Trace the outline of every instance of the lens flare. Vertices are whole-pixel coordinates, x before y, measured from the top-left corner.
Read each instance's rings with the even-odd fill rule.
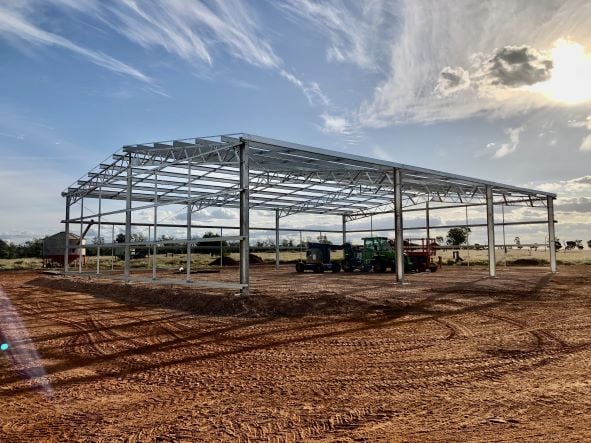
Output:
[[[29,335],[27,329],[21,320],[19,315],[8,297],[0,287],[0,349],[6,353],[6,356],[11,363],[14,371],[18,374],[23,377],[33,386],[40,389],[41,394],[50,399],[53,399],[53,391],[49,382],[46,372],[37,352],[36,348]]]

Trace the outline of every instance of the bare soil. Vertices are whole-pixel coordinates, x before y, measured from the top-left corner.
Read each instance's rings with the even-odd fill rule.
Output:
[[[498,269],[498,279],[488,279],[484,268],[445,268],[440,272],[407,276],[408,285],[395,285],[393,274],[296,274],[290,265],[278,271],[261,267],[253,269],[253,294],[246,299],[229,292],[141,286],[13,271],[0,273],[0,338],[10,347],[0,353],[0,441],[367,441],[587,441],[591,440],[591,267],[564,266],[554,275],[543,268],[512,267]],[[214,278],[235,280],[235,271],[224,269]]]

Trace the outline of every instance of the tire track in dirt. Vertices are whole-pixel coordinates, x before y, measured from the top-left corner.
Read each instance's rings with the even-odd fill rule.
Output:
[[[56,340],[66,341],[62,331],[69,330],[81,339],[79,352],[93,351],[80,327],[89,334],[94,345],[108,354],[104,356],[67,356],[68,366],[96,372],[97,376],[75,378],[75,384],[56,385],[57,398],[68,411],[57,418],[39,408],[28,390],[6,396],[6,414],[12,424],[0,421],[0,439],[29,442],[43,438],[58,441],[112,441],[125,438],[129,441],[228,441],[348,441],[456,439],[465,414],[475,418],[497,407],[519,412],[522,424],[466,429],[467,438],[491,439],[501,434],[514,441],[526,435],[565,435],[570,426],[585,430],[586,420],[569,421],[571,406],[583,410],[588,404],[589,385],[574,379],[571,387],[558,396],[559,386],[550,391],[525,391],[528,380],[552,380],[573,369],[586,378],[579,361],[588,361],[590,348],[585,328],[564,336],[565,327],[542,324],[543,309],[560,314],[564,310],[562,297],[552,306],[537,307],[533,312],[526,303],[498,304],[490,313],[502,318],[480,317],[488,308],[453,313],[437,301],[402,317],[386,312],[352,320],[341,316],[323,320],[294,318],[249,323],[243,319],[188,315],[176,322],[169,311],[146,309],[138,313],[115,304],[92,308],[83,301],[68,314],[68,297],[63,297],[44,312],[51,320],[38,316],[45,306],[41,300],[26,320],[40,337],[48,336],[46,330],[56,331]],[[565,319],[568,326],[584,326],[585,321]],[[527,408],[515,398],[517,393],[527,399]],[[481,404],[493,396],[495,401],[488,406]],[[544,425],[544,434],[531,427]],[[70,327],[56,319],[73,321]],[[564,358],[579,353],[583,358]],[[140,323],[143,314],[150,320]]]
[[[508,323],[518,328],[519,333],[529,333],[535,338],[538,348],[542,348],[546,345],[558,345],[559,348],[569,347],[563,340],[557,337],[549,331],[539,328],[529,326],[524,322],[510,317],[492,313],[482,313],[481,315],[500,321]]]
[[[449,317],[436,317],[432,319],[432,321],[441,325],[448,329],[450,332],[446,339],[462,338],[470,338],[475,336],[471,329],[464,325],[458,322],[453,320]]]

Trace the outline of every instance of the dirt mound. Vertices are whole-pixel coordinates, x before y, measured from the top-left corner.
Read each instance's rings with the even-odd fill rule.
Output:
[[[225,266],[235,266],[239,265],[239,260],[236,260],[228,256],[223,256],[223,264],[220,257],[217,258],[208,264],[211,266],[220,266],[221,263]],[[264,260],[260,257],[256,255],[251,253],[249,256],[249,260],[251,265],[256,264],[265,264]]]
[[[219,257],[208,264],[211,266],[218,266],[222,265],[227,266],[237,266],[240,262],[228,256],[224,256],[222,261],[222,257]]]
[[[264,264],[264,260],[260,257],[256,255],[251,253],[250,255],[249,253],[249,258],[250,264]]]
[[[310,295],[285,296],[262,293],[253,293],[246,297],[240,297],[221,290],[216,291],[176,287],[172,288],[161,286],[155,287],[100,280],[88,280],[76,278],[50,277],[40,277],[26,283],[27,284],[70,292],[79,292],[91,294],[95,297],[113,299],[125,304],[176,309],[200,315],[257,317],[293,317],[346,314],[353,315],[364,315],[371,312],[386,313],[390,315],[402,314],[405,307],[390,303],[376,303],[366,300],[349,297],[329,291],[320,291]]]
[[[547,264],[549,263],[545,260],[536,258],[520,258],[508,263],[509,265],[520,266],[538,266]]]

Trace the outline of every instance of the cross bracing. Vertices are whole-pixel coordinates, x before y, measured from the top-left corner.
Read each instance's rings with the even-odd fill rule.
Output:
[[[126,209],[101,214],[126,213],[126,247],[131,246],[131,212],[154,207],[154,220],[158,207],[166,205],[182,205],[187,207],[187,248],[190,256],[191,214],[209,207],[240,208],[241,258],[248,249],[248,210],[274,210],[276,215],[277,231],[280,218],[296,214],[329,214],[343,216],[343,233],[347,221],[387,212],[395,214],[396,236],[402,236],[402,212],[427,207],[427,212],[438,207],[486,205],[488,219],[493,220],[493,205],[547,207],[549,230],[553,231],[553,208],[551,203],[555,194],[434,170],[313,147],[247,134],[230,134],[218,136],[126,145],[66,189],[63,194],[67,199],[67,221],[82,222],[92,216],[69,217],[69,206],[86,198],[126,201]],[[490,239],[494,245],[494,221],[487,224]],[[248,284],[243,278],[247,271],[241,263],[241,290]]]

